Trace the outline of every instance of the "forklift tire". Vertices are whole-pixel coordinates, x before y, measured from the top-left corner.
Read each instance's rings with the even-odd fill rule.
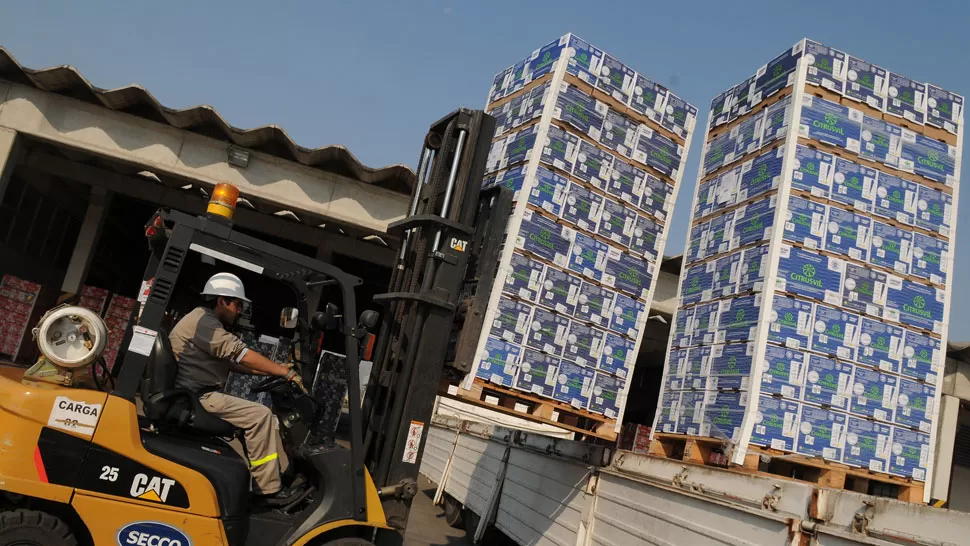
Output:
[[[445,494],[444,497],[444,505],[445,519],[449,526],[456,529],[464,529],[464,508],[456,499],[449,495]]]
[[[28,510],[14,510],[0,513],[0,546],[77,546],[78,542],[69,528],[63,521],[56,517],[44,512]]]

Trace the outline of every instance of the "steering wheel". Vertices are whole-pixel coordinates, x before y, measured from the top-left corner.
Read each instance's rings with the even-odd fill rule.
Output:
[[[273,376],[252,385],[249,389],[251,393],[259,393],[269,391],[289,382],[286,377],[280,376]]]

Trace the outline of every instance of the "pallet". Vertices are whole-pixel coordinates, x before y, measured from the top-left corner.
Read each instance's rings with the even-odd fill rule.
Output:
[[[444,379],[439,388],[439,395],[502,413],[561,428],[583,435],[612,442],[617,438],[614,419],[550,399],[540,398],[533,395],[488,383],[476,377],[472,388],[467,390]]]
[[[924,483],[883,473],[879,473],[817,458],[788,453],[772,449],[749,446],[742,465],[729,464],[730,445],[728,441],[714,438],[662,433],[656,433],[650,445],[648,455],[683,461],[688,463],[726,468],[743,473],[782,478],[816,484],[821,487],[851,491],[867,494],[892,497],[907,502],[923,503]]]

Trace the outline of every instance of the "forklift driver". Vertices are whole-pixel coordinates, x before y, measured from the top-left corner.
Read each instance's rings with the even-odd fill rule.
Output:
[[[227,380],[230,371],[247,374],[281,376],[303,389],[303,379],[291,368],[277,363],[246,347],[243,341],[226,330],[241,315],[243,302],[248,302],[241,279],[230,273],[217,273],[207,281],[202,294],[206,299],[206,305],[195,308],[177,323],[170,334],[171,345],[178,363],[175,382],[176,386],[196,393],[203,408],[210,413],[244,430],[250,468],[261,500],[270,505],[285,504],[293,493],[282,488],[281,476],[289,465],[279,432],[275,429],[271,410],[265,406],[220,392]]]

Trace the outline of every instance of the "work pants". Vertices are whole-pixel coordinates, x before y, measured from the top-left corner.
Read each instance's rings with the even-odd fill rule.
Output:
[[[264,405],[218,392],[203,394],[199,399],[201,404],[206,411],[228,422],[238,428],[244,430],[250,468],[259,494],[272,494],[281,490],[281,473],[287,469],[289,464],[278,429],[275,425],[272,411]]]

